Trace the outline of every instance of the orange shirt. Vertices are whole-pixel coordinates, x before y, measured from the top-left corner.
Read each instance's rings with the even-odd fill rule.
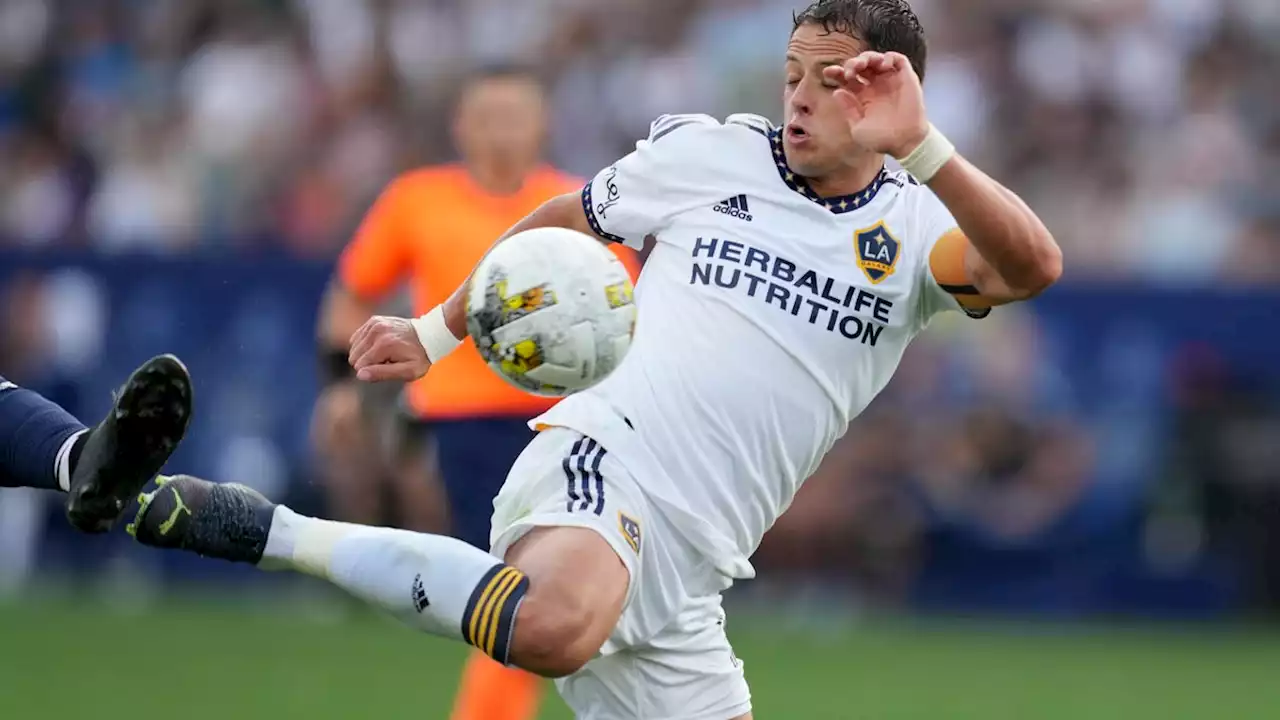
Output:
[[[463,282],[499,236],[551,197],[580,189],[583,182],[546,166],[534,171],[517,194],[496,196],[477,186],[468,172],[457,164],[409,171],[392,181],[372,207],[339,261],[338,278],[348,290],[367,302],[379,301],[409,277],[415,313],[423,314],[447,299]],[[472,343],[467,341],[408,389],[410,404],[420,416],[432,419],[498,416],[532,417],[551,406],[553,401],[524,393],[505,382],[486,366]],[[634,275],[639,264],[630,249],[614,248]]]

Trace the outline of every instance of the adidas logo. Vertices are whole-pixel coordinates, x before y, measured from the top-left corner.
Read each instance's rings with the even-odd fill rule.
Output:
[[[412,585],[412,600],[414,608],[418,613],[422,613],[431,604],[425,590],[421,574],[417,574]]]
[[[722,201],[713,207],[714,211],[752,223],[753,217],[749,212],[747,197],[743,194],[739,194]]]

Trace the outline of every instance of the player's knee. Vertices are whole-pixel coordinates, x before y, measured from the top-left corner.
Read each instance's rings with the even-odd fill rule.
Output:
[[[556,593],[553,588],[539,593],[536,583],[521,605],[515,625],[512,658],[515,664],[526,670],[548,678],[565,677],[578,671],[595,656],[607,636],[607,630],[601,631],[602,622],[592,605],[573,593]]]

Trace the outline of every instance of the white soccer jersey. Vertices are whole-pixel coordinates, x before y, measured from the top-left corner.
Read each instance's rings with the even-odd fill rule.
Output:
[[[935,195],[902,173],[883,171],[862,193],[822,199],[786,166],[780,134],[764,117],[733,115],[724,124],[703,115],[661,117],[635,151],[598,174],[583,190],[583,205],[592,228],[602,237],[640,249],[647,235],[657,239],[637,286],[638,319],[631,351],[618,369],[599,386],[569,398],[534,422],[568,427],[595,438],[630,467],[650,495],[727,576],[744,578],[754,573],[746,559],[849,424],[888,383],[907,345],[937,312],[961,308],[934,280],[927,260],[934,243],[957,224]]]

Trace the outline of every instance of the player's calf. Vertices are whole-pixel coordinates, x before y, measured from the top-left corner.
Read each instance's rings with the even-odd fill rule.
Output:
[[[141,507],[130,531],[143,544],[256,565],[264,569],[291,569],[323,578],[418,629],[471,644],[498,661],[552,678],[575,673],[597,653],[618,621],[627,588],[627,572],[608,544],[592,531],[574,528],[537,529],[513,546],[506,562],[454,538],[308,518],[271,503],[248,487],[216,484],[187,475],[164,480],[158,490],[141,498]]]

